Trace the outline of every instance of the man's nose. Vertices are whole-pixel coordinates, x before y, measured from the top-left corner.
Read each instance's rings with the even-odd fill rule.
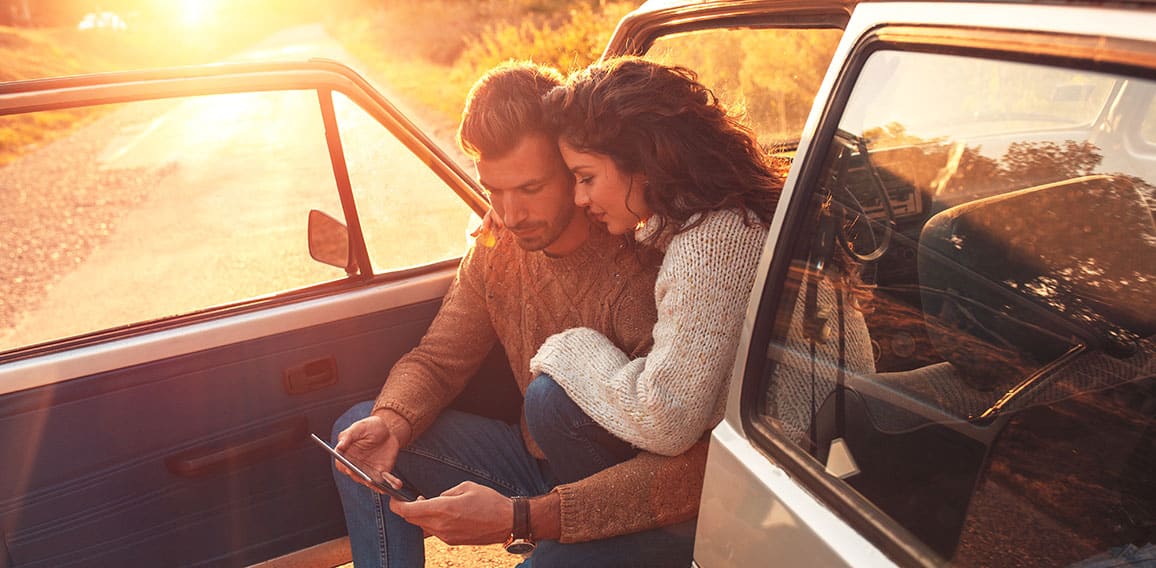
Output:
[[[515,196],[503,196],[500,213],[503,223],[507,226],[515,227],[527,219],[527,210],[523,203]]]

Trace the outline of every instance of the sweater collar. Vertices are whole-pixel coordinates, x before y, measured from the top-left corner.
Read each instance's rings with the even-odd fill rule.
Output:
[[[563,256],[551,256],[542,252],[541,257],[549,266],[561,269],[575,269],[583,267],[596,260],[605,257],[610,250],[622,248],[626,245],[621,239],[608,233],[601,224],[591,222],[589,235],[585,242],[570,254]]]

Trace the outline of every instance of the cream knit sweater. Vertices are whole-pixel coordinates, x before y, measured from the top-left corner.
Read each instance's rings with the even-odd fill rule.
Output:
[[[757,224],[747,225],[740,210],[708,212],[700,225],[672,236],[654,287],[658,318],[653,330],[654,347],[647,357],[633,358],[619,349],[602,334],[590,328],[573,328],[549,337],[531,361],[531,372],[549,374],[590,417],[616,436],[646,451],[671,456],[683,453],[723,417],[726,390],[767,229]]]

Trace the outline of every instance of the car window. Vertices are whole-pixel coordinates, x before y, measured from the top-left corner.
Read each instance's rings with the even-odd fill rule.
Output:
[[[958,565],[1065,565],[1109,553],[1114,548],[1151,542],[1156,521],[1156,378],[1151,371],[1156,349],[1156,227],[1153,218],[1156,160],[1123,142],[1138,136],[1156,83],[1132,77],[969,56],[883,50],[871,54],[860,71],[831,138],[817,147],[824,160],[801,219],[788,270],[774,283],[783,290],[775,315],[765,374],[758,378],[756,414],[785,440],[805,450],[839,486],[866,499],[944,559]]]
[[[202,96],[107,105],[69,114],[82,116],[78,127],[37,148],[26,148],[0,171],[5,206],[0,212],[0,255],[4,260],[4,277],[0,279],[0,351],[228,305],[347,278],[346,271],[311,259],[306,231],[311,208],[344,220],[316,90]],[[344,100],[339,121],[359,207],[363,208],[374,272],[381,273],[454,258],[464,250],[467,206],[365,111]],[[12,132],[57,120],[63,111],[43,111],[0,117],[0,131]]]
[[[398,140],[378,123],[368,120],[363,110],[342,94],[334,93],[334,101],[354,195],[374,272],[382,273],[403,268],[420,266],[434,261],[460,257],[467,247],[467,227],[471,222],[472,210]],[[339,209],[330,214],[339,218]]]
[[[1156,146],[1156,96],[1152,96],[1149,100],[1143,122],[1141,128],[1141,132],[1142,140],[1149,145]]]
[[[839,29],[712,29],[664,36],[656,40],[644,57],[661,62],[685,66],[698,73],[701,81],[713,90],[720,99],[730,107],[742,112],[744,121],[755,130],[763,144],[772,147],[786,145],[792,148],[798,141],[816,94],[842,33]]]

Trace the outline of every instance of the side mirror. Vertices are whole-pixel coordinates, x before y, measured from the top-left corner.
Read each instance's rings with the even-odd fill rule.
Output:
[[[328,215],[318,210],[310,210],[308,220],[308,245],[310,256],[319,262],[344,269],[351,275],[357,272],[357,266],[350,249],[348,230],[343,223]]]

